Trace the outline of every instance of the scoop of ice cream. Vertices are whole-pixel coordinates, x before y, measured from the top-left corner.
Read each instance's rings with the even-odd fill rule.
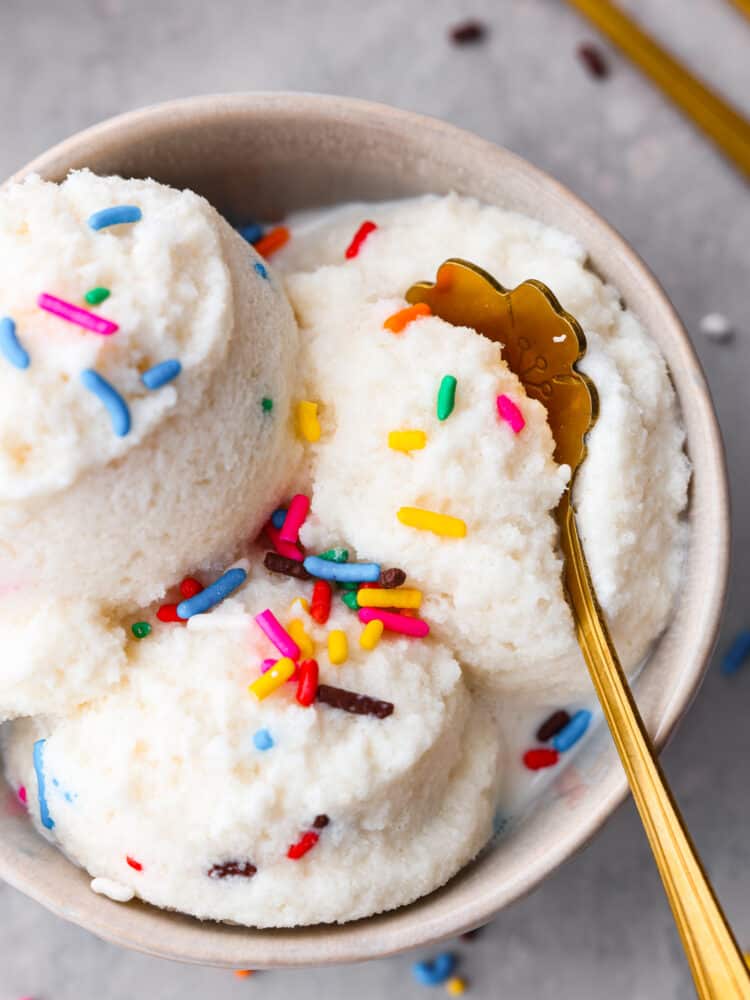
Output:
[[[336,598],[330,620],[322,628],[291,602],[304,588],[295,581],[272,579],[260,568],[248,584],[220,608],[183,626],[163,627],[131,649],[129,679],[105,698],[84,706],[63,721],[46,718],[12,724],[6,745],[6,763],[12,780],[27,787],[31,811],[68,855],[96,875],[130,887],[142,899],[202,916],[265,926],[282,926],[353,918],[404,904],[441,884],[477,853],[489,836],[499,773],[499,735],[485,710],[470,695],[454,657],[438,642],[386,636],[370,653],[360,648],[358,617]],[[393,703],[393,713],[385,718],[352,714],[319,702],[304,708],[295,701],[296,684],[291,681],[259,703],[246,689],[274,649],[251,617],[269,607],[283,625],[302,615],[320,665],[321,682]],[[331,665],[326,649],[330,629],[346,632],[349,654],[345,664]],[[47,740],[37,750],[35,775],[33,742]]]
[[[58,185],[33,177],[0,191],[0,370],[0,585],[62,598],[90,599],[112,606],[145,605],[186,572],[200,565],[220,565],[259,529],[294,467],[295,448],[289,426],[290,378],[298,339],[293,315],[281,287],[255,253],[200,196],[148,181],[102,178],[82,170]],[[109,225],[106,210],[125,208],[125,221]]]
[[[338,532],[351,543],[358,557],[405,565],[425,593],[424,616],[471,674],[504,690],[563,700],[590,688],[561,584],[561,564],[553,512],[568,479],[568,469],[556,467],[544,408],[529,399],[502,359],[502,348],[463,328],[453,327],[434,317],[417,319],[396,335],[383,327],[386,317],[407,305],[402,297],[413,282],[433,278],[445,257],[464,257],[485,268],[509,288],[532,276],[546,282],[583,326],[590,344],[584,366],[598,386],[602,409],[574,495],[593,578],[625,667],[633,669],[666,623],[679,579],[684,528],[681,522],[689,473],[674,395],[664,362],[634,316],[623,310],[615,293],[586,268],[585,252],[573,239],[528,218],[453,196],[374,206],[358,206],[292,224],[293,238],[278,259],[302,332],[306,394],[320,405],[322,437],[312,448],[314,475],[312,511],[301,537],[314,550]],[[467,525],[465,538],[440,537],[399,523],[401,507],[415,507],[459,518]],[[447,419],[438,419],[435,400],[445,375],[457,378],[455,409]],[[389,432],[408,429],[424,432],[424,447],[404,452],[389,448]],[[497,397],[503,395],[519,408],[525,425],[518,433],[498,412]],[[365,217],[377,224],[352,260],[343,251]]]

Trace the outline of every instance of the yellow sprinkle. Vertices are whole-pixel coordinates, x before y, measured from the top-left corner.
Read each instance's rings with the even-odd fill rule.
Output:
[[[285,657],[278,660],[274,666],[255,680],[248,688],[249,692],[255,696],[258,701],[262,701],[288,680],[294,672],[295,664],[292,659]]]
[[[302,657],[306,659],[314,656],[314,645],[312,639],[305,630],[302,620],[297,618],[288,623],[287,630],[299,647]]]
[[[446,984],[446,989],[449,995],[454,996],[462,995],[466,989],[466,984],[464,980],[459,977],[454,976],[449,979]]]
[[[360,607],[391,608],[399,608],[416,609],[420,608],[422,601],[422,592],[416,589],[402,588],[386,589],[382,588],[363,588],[357,591],[357,600]]]
[[[360,636],[360,646],[364,649],[370,651],[374,650],[380,640],[384,630],[384,626],[382,621],[375,619],[365,625]]]
[[[427,438],[425,432],[418,430],[404,430],[400,431],[390,431],[388,437],[388,444],[391,449],[406,452],[414,450],[419,450],[425,447]]]
[[[413,507],[401,507],[397,513],[399,521],[408,526],[421,530],[427,530],[441,536],[460,538],[465,537],[467,530],[465,522],[461,519]]]
[[[339,665],[344,663],[348,656],[348,642],[346,633],[341,630],[330,630],[328,637],[328,649],[330,662],[334,665]]]
[[[318,417],[318,404],[314,402],[304,400],[297,403],[297,423],[299,432],[302,437],[309,442],[314,443],[320,439],[321,433],[321,429]]]
[[[297,605],[305,612],[309,614],[310,605],[308,600],[301,596],[297,596],[292,602],[289,609],[290,613],[294,613],[297,609]]]

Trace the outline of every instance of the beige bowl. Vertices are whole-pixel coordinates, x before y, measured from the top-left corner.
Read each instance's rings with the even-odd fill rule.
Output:
[[[676,614],[637,684],[637,697],[649,729],[662,746],[698,689],[715,639],[727,581],[729,532],[727,489],[721,440],[706,384],[683,327],[652,275],[625,242],[583,203],[555,181],[512,154],[446,124],[382,106],[337,98],[292,94],[257,94],[190,99],[128,114],[81,133],[41,156],[26,168],[58,181],[72,168],[87,166],[97,172],[152,177],[171,185],[195,188],[231,218],[274,218],[296,209],[350,199],[376,199],[452,190],[531,215],[574,234],[588,249],[596,272],[613,284],[658,342],[668,362],[682,406],[694,471],[691,495],[689,556]],[[276,931],[260,931],[198,921],[135,902],[123,906],[91,893],[88,878],[39,837],[9,797],[0,809],[0,876],[50,909],[109,940],[152,954],[197,963],[254,968],[348,962],[386,955],[459,933],[486,922],[495,912],[528,891],[589,840],[625,796],[625,780],[606,732],[599,728],[570,769],[554,785],[526,821],[437,892],[403,909],[348,924]]]

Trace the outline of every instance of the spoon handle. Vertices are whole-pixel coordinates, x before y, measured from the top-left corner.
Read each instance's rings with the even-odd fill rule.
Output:
[[[561,542],[565,558],[564,581],[573,610],[579,642],[626,774],[661,877],[688,960],[698,995],[703,1000],[748,1000],[750,996],[750,977],[741,953],[710,885],[663,774],[619,661],[596,597],[578,533],[568,491],[558,508]]]

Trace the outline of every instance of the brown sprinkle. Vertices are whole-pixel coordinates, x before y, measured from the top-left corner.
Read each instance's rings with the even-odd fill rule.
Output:
[[[391,589],[402,586],[406,580],[406,574],[402,569],[396,568],[393,568],[382,571],[379,583],[382,588]]]
[[[392,703],[383,701],[333,686],[323,684],[318,686],[317,700],[328,705],[354,714],[365,715],[372,715],[381,719],[388,717],[393,713],[395,707]]]
[[[487,34],[487,29],[486,25],[479,21],[474,19],[470,19],[454,26],[450,30],[450,37],[453,43],[457,45],[472,44],[483,41]]]
[[[329,817],[325,814],[319,814],[315,819],[313,823],[313,828],[318,829],[322,829],[326,827],[330,822]]]
[[[583,43],[578,46],[578,56],[589,72],[591,76],[600,79],[605,78],[609,76],[609,66],[602,51],[596,46],[590,43]]]
[[[242,877],[249,878],[255,875],[257,871],[256,866],[249,862],[230,861],[222,864],[214,864],[207,873],[210,878],[219,879],[230,877]]]
[[[272,572],[284,574],[302,580],[306,580],[311,579],[310,575],[304,567],[302,563],[291,559],[278,553],[269,550],[265,555],[264,562],[265,567]]]
[[[551,739],[569,723],[571,718],[568,712],[564,710],[558,710],[548,717],[542,724],[537,731],[536,738],[539,742],[545,742]]]

